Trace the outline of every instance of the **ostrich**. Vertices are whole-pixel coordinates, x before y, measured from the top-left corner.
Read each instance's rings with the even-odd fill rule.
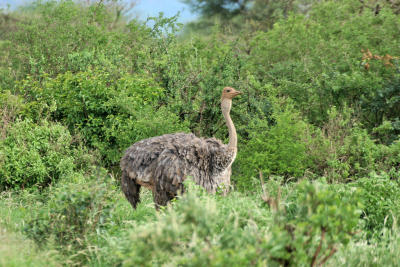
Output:
[[[126,151],[120,162],[122,173],[121,184],[122,190],[133,208],[135,209],[140,200],[139,196],[141,186],[147,187],[152,191],[156,209],[165,205],[179,193],[184,191],[183,182],[187,177],[192,177],[195,183],[202,186],[210,193],[215,193],[218,186],[225,186],[225,193],[230,185],[231,166],[236,157],[237,149],[237,136],[235,127],[230,117],[230,112],[233,98],[242,93],[230,87],[226,87],[222,90],[221,101],[221,109],[227,125],[229,134],[229,142],[227,146],[220,141],[214,138],[200,138],[191,133],[187,134],[183,133],[167,134],[142,140],[130,146]]]

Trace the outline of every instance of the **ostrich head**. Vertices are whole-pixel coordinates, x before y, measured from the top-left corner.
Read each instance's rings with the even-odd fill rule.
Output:
[[[238,91],[231,87],[225,87],[222,92],[222,93],[221,99],[232,99],[236,96],[240,94],[242,94],[242,92]]]
[[[221,108],[224,115],[225,117],[225,114],[229,113],[232,105],[232,99],[236,96],[240,94],[242,94],[242,92],[238,91],[231,87],[226,87],[222,90],[221,101]]]

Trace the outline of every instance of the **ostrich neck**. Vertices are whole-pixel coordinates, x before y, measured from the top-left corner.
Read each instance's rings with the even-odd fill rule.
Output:
[[[236,152],[237,148],[237,136],[235,127],[230,116],[230,112],[232,103],[232,100],[230,99],[223,99],[221,102],[221,107],[223,115],[225,119],[229,134],[229,142],[228,146],[229,148],[233,148]]]

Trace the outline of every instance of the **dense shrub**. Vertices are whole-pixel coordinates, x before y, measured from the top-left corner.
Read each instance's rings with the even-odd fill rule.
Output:
[[[328,119],[325,123],[322,129],[322,135],[316,138],[321,140],[312,148],[316,151],[320,151],[320,157],[314,159],[314,166],[324,167],[319,174],[327,177],[331,181],[340,181],[340,182],[353,180],[367,175],[372,171],[376,169],[375,163],[379,160],[378,147],[367,132],[367,130],[362,128],[358,120],[354,117],[354,113],[351,109],[345,108],[339,111],[334,107],[328,110]]]
[[[116,77],[106,71],[94,69],[73,74],[69,72],[53,78],[45,76],[40,83],[30,79],[24,81],[19,90],[27,96],[32,113],[44,106],[49,107],[46,111],[52,119],[62,122],[66,125],[72,133],[79,133],[89,147],[99,150],[106,165],[116,164],[119,160],[123,150],[133,143],[141,139],[166,133],[187,130],[185,124],[180,122],[175,114],[165,107],[159,107],[159,102],[164,94],[163,90],[151,79],[145,76],[140,76],[125,74]]]
[[[366,122],[371,121],[376,123],[371,126],[376,126],[372,132],[382,143],[389,144],[398,139],[400,132],[400,78],[398,75],[392,78],[370,98],[361,102],[362,107],[367,111],[365,115],[367,118]],[[396,67],[399,68],[400,66],[396,61]]]
[[[328,262],[326,266],[344,266],[342,265],[351,266],[397,266],[400,255],[400,235],[397,229],[394,231],[390,230],[384,230],[380,242],[354,241],[349,244],[345,249],[339,251],[332,260]]]
[[[245,59],[238,56],[234,49],[235,41],[224,42],[218,39],[218,32],[211,36],[212,40],[204,40],[196,37],[192,42],[184,42],[180,43],[176,39],[170,46],[167,54],[163,55],[160,60],[155,61],[154,71],[158,73],[158,79],[166,92],[166,100],[173,111],[180,117],[189,120],[191,131],[200,136],[215,136],[224,140],[227,136],[227,127],[220,127],[225,124],[220,108],[220,99],[222,88],[226,86],[232,86],[243,91],[245,95],[235,98],[231,114],[239,130],[241,126],[250,116],[248,108],[255,110],[254,106],[263,102],[263,97],[256,97],[258,88],[254,88],[246,84],[247,74],[244,69]]]
[[[61,1],[38,1],[34,2],[22,12],[17,13],[0,25],[0,32],[2,32],[2,48],[0,54],[1,61],[0,66],[0,87],[12,89],[12,83],[24,78],[28,74],[36,78],[44,73],[48,73],[53,76],[68,71],[80,71],[94,65],[99,65],[116,70],[118,65],[123,63],[124,58],[117,52],[122,42],[116,29],[113,33],[109,28],[112,24],[115,30],[118,21],[105,4],[95,4],[88,6],[68,0]]]
[[[328,112],[328,119],[320,129],[307,123],[295,109],[286,103],[286,110],[275,110],[266,120],[255,119],[249,122],[249,141],[243,140],[239,147],[238,159],[234,166],[236,173],[234,177],[238,188],[249,190],[252,186],[252,177],[258,177],[260,172],[266,175],[283,175],[286,181],[306,176],[310,178],[324,176],[331,182],[348,182],[366,176],[373,171],[385,171],[396,175],[396,167],[399,161],[399,148],[398,141],[389,146],[376,144],[367,131],[361,125],[351,109],[345,108],[339,111],[334,106]]]
[[[390,229],[397,223],[400,216],[400,187],[399,180],[391,180],[387,174],[377,175],[372,174],[368,177],[357,180],[355,185],[362,190],[361,199],[364,206],[363,210],[362,217],[365,222],[365,227],[368,237],[380,235],[382,228],[386,227]]]
[[[72,145],[72,138],[67,129],[63,125],[43,121],[40,125],[36,124],[29,120],[17,121],[8,127],[6,133],[5,138],[0,138],[0,186],[2,189],[9,188],[24,188],[34,186],[42,187],[60,179],[61,177],[70,175],[76,170],[76,166],[75,162],[80,160],[76,156],[74,147]]]
[[[275,112],[271,117],[274,121],[273,125],[269,124],[268,120],[254,120],[249,123],[249,141],[239,148],[238,165],[238,169],[241,173],[239,184],[243,183],[251,177],[258,176],[260,171],[267,175],[284,175],[287,179],[292,178],[296,179],[303,176],[305,171],[310,167],[311,159],[307,152],[308,147],[307,142],[311,139],[310,130],[310,126],[302,120],[301,116],[292,109],[288,108],[287,110]]]
[[[346,245],[351,239],[358,227],[361,204],[359,200],[359,192],[353,188],[344,187],[340,188],[329,185],[324,180],[311,183],[307,180],[303,180],[294,187],[285,205],[280,206],[280,191],[277,192],[275,197],[265,192],[263,198],[275,212],[274,217],[274,223],[271,228],[270,233],[270,238],[266,244],[270,251],[270,257],[281,264],[288,266],[294,265],[309,266],[322,265],[337,251],[339,246]]]
[[[16,119],[20,117],[21,114],[25,108],[25,104],[24,103],[23,98],[13,94],[8,90],[3,92],[0,87],[0,122],[1,120],[0,129],[0,138],[4,139],[6,136],[7,130],[10,124],[12,124]]]
[[[41,247],[45,246],[48,242],[52,242],[56,249],[65,254],[70,255],[74,255],[78,249],[87,249],[91,238],[95,238],[96,231],[98,231],[105,226],[110,216],[113,205],[111,200],[115,190],[111,180],[106,174],[104,170],[96,170],[89,179],[84,179],[79,181],[62,183],[51,189],[47,192],[49,197],[45,207],[39,210],[37,214],[28,220],[26,224],[25,231],[26,235],[32,239]],[[88,255],[75,255],[75,262],[84,261]]]
[[[328,116],[327,112],[333,104],[339,108],[348,105],[355,107],[364,106],[360,111],[363,121],[370,128],[377,126],[382,122],[382,116],[387,114],[394,118],[393,112],[398,113],[398,109],[393,110],[392,105],[383,105],[386,101],[393,100],[392,95],[393,90],[389,89],[392,80],[397,80],[398,67],[394,58],[388,62],[377,58],[387,55],[397,58],[400,54],[399,45],[399,33],[398,28],[400,24],[399,16],[385,8],[377,15],[369,9],[363,9],[361,3],[356,1],[322,1],[314,5],[308,16],[294,14],[276,23],[271,31],[261,32],[251,41],[251,52],[249,66],[258,78],[266,82],[271,82],[277,87],[280,94],[288,96],[294,100],[297,108],[308,118],[311,123],[322,125]],[[371,54],[365,51],[369,49]]]
[[[341,244],[346,244],[357,226],[359,213],[357,200],[350,197],[342,196],[326,184],[313,184],[304,182],[296,186],[295,191],[300,198],[294,205],[296,211],[290,215],[284,212],[280,203],[276,206],[271,207],[272,215],[265,205],[260,205],[260,201],[245,203],[233,195],[229,201],[218,201],[198,191],[200,189],[191,189],[154,222],[143,226],[139,226],[123,244],[121,258],[124,265],[142,265],[146,266],[167,264],[180,265],[206,265],[210,266],[262,264],[309,265],[313,262],[319,263],[327,260]]]

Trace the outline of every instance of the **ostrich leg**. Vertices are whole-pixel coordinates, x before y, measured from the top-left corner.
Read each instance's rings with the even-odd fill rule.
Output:
[[[169,192],[165,190],[162,190],[158,184],[157,184],[154,191],[153,192],[153,198],[155,205],[155,207],[158,211],[161,206],[166,206],[169,201],[173,199],[176,195]]]
[[[182,195],[184,191],[184,187],[183,184],[177,185],[179,186],[170,185],[168,190],[162,189],[160,185],[158,183],[155,187],[155,190],[153,190],[153,199],[155,204],[155,208],[158,210],[161,206],[165,206],[172,200],[178,196],[176,195]]]

